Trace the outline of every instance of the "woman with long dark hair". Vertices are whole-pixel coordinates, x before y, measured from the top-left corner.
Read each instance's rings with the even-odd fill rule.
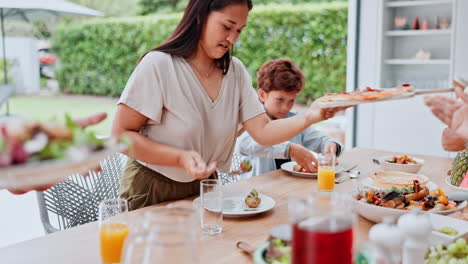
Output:
[[[242,125],[259,144],[269,146],[291,139],[313,123],[332,117],[341,108],[321,109],[314,103],[308,111],[290,118],[272,121],[268,117],[253,88],[251,78],[242,63],[231,55],[233,45],[246,25],[249,12],[252,8],[252,0],[190,0],[180,23],[167,41],[142,56],[129,79],[120,99],[112,129],[112,135],[118,137],[127,136],[132,142],[132,149],[127,153],[130,157],[122,177],[121,196],[128,199],[130,208],[135,209],[157,203],[189,197],[199,193],[199,180],[215,176],[215,168],[224,171],[229,169],[238,129],[238,125]]]

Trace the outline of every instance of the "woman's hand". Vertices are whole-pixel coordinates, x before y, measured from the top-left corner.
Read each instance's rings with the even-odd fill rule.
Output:
[[[451,123],[449,126],[450,129],[454,131],[457,135],[458,136],[464,140],[465,140],[465,144],[468,140],[468,103],[466,103],[458,109],[453,115]]]
[[[442,145],[445,150],[450,151],[461,151],[465,149],[465,145],[466,141],[462,138],[454,131],[449,128],[445,128],[442,135]]]
[[[450,98],[442,96],[434,96],[432,97],[425,97],[424,99],[425,103],[430,109],[435,116],[441,121],[448,126],[450,126],[452,121],[453,115],[463,104],[462,103]]]
[[[341,107],[327,108],[321,108],[318,103],[316,99],[308,109],[306,113],[309,123],[313,124],[333,117],[337,112],[342,111],[352,106]]]
[[[317,168],[318,162],[314,155],[307,149],[301,145],[293,143],[291,143],[290,146],[289,153],[291,158],[293,158],[295,162],[308,171],[312,173],[313,173],[317,172]]]
[[[185,151],[181,157],[180,163],[187,173],[189,175],[195,179],[206,179],[210,177],[215,171],[217,163],[212,161],[208,167],[205,162],[200,155],[200,154],[194,151]]]

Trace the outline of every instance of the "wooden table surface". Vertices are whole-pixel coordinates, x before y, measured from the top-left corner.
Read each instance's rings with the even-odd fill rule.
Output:
[[[288,197],[292,194],[304,196],[316,190],[317,180],[294,177],[281,170],[277,170],[260,176],[228,185],[231,188],[255,188],[261,193],[271,196],[276,202],[274,209],[266,213],[248,218],[233,219],[225,218],[223,222],[223,232],[217,236],[201,235],[198,245],[200,263],[252,263],[251,259],[236,248],[237,241],[245,241],[256,247],[262,245],[267,239],[269,230],[276,225],[288,223],[288,214],[287,205]],[[98,224],[94,222],[67,230],[0,249],[0,263],[10,264],[23,263],[40,263],[55,264],[74,263],[87,264],[100,263],[98,232]],[[396,153],[365,149],[354,149],[345,151],[339,159],[341,165],[346,168],[356,165],[362,177],[367,177],[372,173],[380,170],[378,165],[373,164],[372,159],[384,155],[400,154]],[[425,159],[425,164],[420,172],[427,176],[445,190],[450,190],[444,180],[451,165],[451,159],[447,158],[413,155],[413,156]],[[364,219],[359,217],[356,235],[356,245],[366,241],[368,230],[374,224]],[[148,207],[128,213],[127,217],[134,223],[141,221],[143,213],[152,208]],[[348,181],[335,186],[335,191],[342,192],[350,191],[357,182]]]

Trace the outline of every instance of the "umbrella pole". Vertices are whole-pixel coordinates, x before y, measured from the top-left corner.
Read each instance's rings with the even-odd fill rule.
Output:
[[[0,10],[1,23],[2,41],[3,55],[3,59],[4,79],[4,84],[7,85],[8,85],[8,72],[7,65],[6,52],[5,37],[4,18],[4,10],[2,7]],[[6,105],[6,114],[9,115],[9,102],[7,98]]]

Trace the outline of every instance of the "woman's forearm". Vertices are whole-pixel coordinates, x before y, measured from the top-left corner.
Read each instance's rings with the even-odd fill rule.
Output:
[[[272,146],[289,140],[296,136],[312,124],[321,121],[320,119],[316,119],[303,113],[287,118],[275,120],[271,120],[265,115],[258,116],[246,122],[246,128],[249,133],[256,142],[263,146]]]
[[[181,158],[185,151],[183,150],[168,146],[164,144],[154,141],[143,135],[137,132],[133,131],[126,131],[120,134],[120,138],[124,137],[129,139],[131,143],[131,147],[124,153],[127,155],[137,160],[147,163],[157,165],[177,167],[182,167]]]

